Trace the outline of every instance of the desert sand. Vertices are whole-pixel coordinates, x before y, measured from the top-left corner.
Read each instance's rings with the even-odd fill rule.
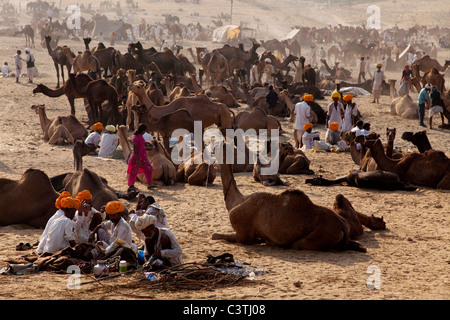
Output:
[[[253,284],[214,290],[164,292],[136,286],[132,289],[119,287],[135,280],[135,274],[84,285],[78,290],[67,289],[67,275],[47,272],[21,276],[0,276],[0,299],[23,299],[38,300],[145,299],[178,300],[193,299],[242,300],[398,300],[446,300],[450,298],[449,262],[450,224],[450,193],[422,187],[415,192],[366,190],[344,186],[318,187],[305,184],[306,175],[287,175],[283,177],[290,183],[289,187],[265,187],[253,181],[251,173],[240,173],[235,175],[238,187],[243,194],[265,191],[278,194],[290,187],[303,190],[315,203],[332,209],[336,194],[342,194],[350,200],[355,209],[368,215],[383,216],[388,229],[381,231],[366,231],[358,241],[367,248],[367,253],[349,251],[337,252],[298,251],[263,245],[243,245],[211,240],[212,232],[232,232],[223,197],[220,174],[211,186],[201,187],[179,183],[171,187],[159,187],[150,192],[140,183],[135,184],[143,193],[153,196],[164,209],[171,229],[182,247],[184,262],[204,262],[208,254],[217,255],[227,252],[233,254],[237,261],[249,263],[252,268],[265,270]],[[66,97],[49,98],[41,94],[32,97],[33,84],[27,84],[23,77],[20,84],[15,84],[13,78],[0,78],[0,174],[2,178],[19,179],[28,168],[37,168],[52,176],[73,171],[72,146],[53,146],[43,141],[38,116],[29,108],[34,104],[45,104],[48,118],[71,113]],[[291,1],[265,1],[265,8],[258,8],[259,1],[235,1],[234,19],[252,22],[256,16],[267,26],[268,33],[259,32],[257,39],[268,39],[286,34],[294,24],[320,26],[340,23],[355,24],[365,17],[367,4],[337,7],[329,11],[319,6],[295,4]],[[382,9],[383,24],[409,27],[417,22],[433,26],[437,23],[449,26],[450,3],[445,1],[429,1],[426,7],[417,1],[376,1]],[[136,23],[144,16],[149,23],[163,20],[163,13],[177,14],[183,22],[198,21],[205,24],[218,14],[229,11],[229,1],[202,1],[201,5],[181,4],[165,1],[158,3],[143,1],[139,3],[140,10],[135,17]],[[380,105],[370,103],[372,96],[359,96],[354,99],[365,121],[371,123],[373,131],[380,133],[384,143],[386,128],[396,128],[398,134],[394,145],[404,151],[416,151],[415,146],[399,138],[404,131],[421,131],[417,120],[408,120],[390,115],[390,97],[382,96]],[[43,230],[14,225],[0,227],[0,267],[9,258],[19,257],[24,253],[14,250],[19,242],[36,243]],[[327,178],[332,178],[346,174],[356,166],[348,153],[323,153],[310,151],[306,153],[311,162],[311,169]],[[106,178],[112,187],[123,191],[127,189],[126,163],[122,160],[102,159],[86,155],[83,165]],[[33,50],[40,75],[34,82],[56,86],[56,74],[47,50],[37,45]],[[436,117],[434,130],[426,130],[432,147],[450,156],[450,131],[437,128],[441,121]],[[11,62],[16,49],[24,49],[25,38],[1,37],[0,60]],[[285,133],[280,140],[293,142],[293,125],[280,118]],[[371,291],[366,284],[374,269],[379,271],[380,287]],[[79,120],[87,122],[87,114],[80,99],[76,101],[76,114]],[[59,42],[80,50],[84,47],[81,42],[64,39]],[[450,58],[450,50],[439,49],[438,61]],[[184,48],[197,45],[220,46],[210,43],[185,42]],[[125,53],[128,42],[118,40],[116,47]],[[400,72],[388,73],[388,79],[400,79]],[[328,96],[318,101],[324,108],[331,100]],[[315,129],[325,136],[325,127],[319,124]],[[123,201],[130,210],[136,203]],[[144,41],[144,47],[155,45],[150,41]],[[31,17],[23,15],[21,19],[26,22]],[[83,281],[90,281],[89,277],[83,275]],[[62,1],[63,8],[70,3]],[[417,93],[412,93],[413,99],[417,99]],[[447,71],[447,84],[450,79]]]

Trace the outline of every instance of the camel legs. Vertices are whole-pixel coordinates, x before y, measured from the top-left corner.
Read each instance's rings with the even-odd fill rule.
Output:
[[[56,88],[59,88],[60,86],[60,77],[59,66],[57,62],[55,62],[54,65],[56,70],[57,76],[57,84]]]

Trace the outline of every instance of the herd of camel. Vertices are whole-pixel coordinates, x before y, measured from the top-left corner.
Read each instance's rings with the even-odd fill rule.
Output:
[[[41,93],[50,97],[67,96],[71,109],[71,115],[48,119],[43,104],[31,106],[38,116],[45,140],[53,144],[73,144],[75,171],[51,178],[41,171],[29,169],[19,181],[0,179],[0,203],[7,214],[0,215],[0,225],[22,223],[41,228],[54,213],[54,203],[60,192],[65,189],[73,194],[88,188],[94,196],[94,207],[99,208],[107,202],[121,198],[133,200],[137,192],[134,188],[122,193],[108,186],[107,180],[82,166],[82,157],[92,151],[82,142],[88,133],[85,125],[79,122],[75,114],[74,100],[84,98],[89,126],[98,121],[116,126],[124,161],[127,162],[132,151],[130,132],[139,123],[146,123],[148,130],[161,138],[153,140],[147,154],[154,168],[153,183],[169,186],[179,182],[202,186],[212,184],[216,177],[216,173],[220,173],[225,203],[235,233],[231,234],[214,233],[213,238],[248,244],[264,242],[294,249],[367,251],[362,245],[355,241],[362,233],[362,225],[374,229],[385,229],[383,218],[369,217],[355,210],[348,199],[341,195],[337,195],[333,210],[314,204],[303,191],[290,189],[280,194],[261,192],[245,195],[239,191],[233,174],[237,172],[252,172],[253,179],[265,186],[288,185],[280,176],[284,174],[298,174],[313,175],[309,160],[304,153],[287,142],[281,142],[275,154],[280,164],[277,174],[263,175],[261,169],[264,165],[258,160],[254,163],[249,159],[260,159],[245,143],[235,142],[233,146],[235,161],[238,154],[245,153],[246,162],[238,165],[222,164],[210,164],[204,161],[193,161],[198,154],[193,151],[182,164],[175,165],[169,155],[171,151],[169,140],[174,130],[182,128],[190,132],[194,131],[194,121],[201,121],[203,129],[216,125],[222,132],[227,129],[251,129],[282,130],[278,117],[289,117],[290,122],[294,120],[293,108],[305,92],[322,91],[307,80],[303,56],[291,61],[300,61],[301,83],[282,81],[279,90],[280,101],[276,107],[269,109],[265,98],[267,86],[247,81],[255,55],[260,64],[274,55],[266,51],[260,57],[256,52],[258,46],[255,42],[250,50],[226,45],[209,53],[202,47],[196,48],[196,54],[191,50],[193,64],[187,57],[168,49],[158,52],[154,48],[144,49],[140,43],[129,43],[129,52],[122,54],[113,48],[89,48],[89,39],[84,39],[86,50],[76,55],[66,46],[51,47],[51,37],[46,37],[47,48],[57,71],[58,81],[56,90],[39,83],[32,94]],[[340,183],[361,188],[373,188],[387,190],[415,190],[419,186],[450,190],[450,160],[444,152],[432,149],[425,133],[406,133],[401,137],[417,145],[419,151],[406,154],[393,152],[395,129],[387,129],[388,144],[384,147],[378,134],[356,137],[352,134],[342,135],[350,146],[352,159],[360,168],[343,177],[332,180],[316,177],[306,180],[307,184],[324,186]],[[326,113],[318,104],[312,104],[312,122],[324,124]],[[274,65],[287,74],[291,60],[282,62],[274,59]],[[26,208],[14,206],[25,194],[29,200]],[[423,72],[430,66],[420,62],[417,68]],[[235,108],[244,103],[249,106],[245,111]],[[65,81],[63,68],[67,68],[68,77]],[[198,76],[194,64],[201,65]],[[208,86],[203,88],[202,73]],[[59,79],[60,70],[63,81],[61,86]],[[390,83],[390,95],[395,85]],[[138,176],[146,184],[145,177]],[[112,76],[107,76],[109,67]],[[223,144],[224,151],[229,142]],[[358,152],[356,144],[362,146]]]

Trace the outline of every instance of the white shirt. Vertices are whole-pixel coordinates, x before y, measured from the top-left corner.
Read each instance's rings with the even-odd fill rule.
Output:
[[[157,242],[153,250],[161,252],[161,257],[169,260],[172,266],[182,264],[182,250],[173,233],[169,229],[163,228],[159,228],[159,233]],[[163,234],[169,237],[171,244],[171,249],[162,249],[161,238]],[[147,248],[145,248],[145,253],[148,253]]]
[[[9,66],[10,65],[3,65],[2,68],[2,73],[8,75],[10,74],[12,70],[11,69]]]
[[[73,221],[64,215],[53,221],[49,228],[48,234],[46,238],[46,243],[44,247],[43,252],[54,253],[63,249],[70,246],[69,241],[75,241],[74,226]]]
[[[132,243],[132,231],[130,226],[122,217],[117,224],[115,226],[113,222],[109,220],[105,221],[101,224],[104,229],[109,232],[110,236],[110,237],[106,243],[108,245],[110,244],[118,238],[122,240],[131,245]]]
[[[85,143],[88,144],[92,144],[96,146],[99,146],[101,139],[101,135],[96,131],[94,131],[86,138]]]
[[[342,132],[347,132],[351,130],[353,125],[352,118],[352,116],[356,117],[358,114],[358,110],[356,104],[355,105],[353,108],[348,105],[347,106],[345,110],[343,123],[342,126]]]
[[[344,112],[343,105],[339,102],[335,108],[334,102],[333,102],[328,105],[328,109],[329,121],[328,125],[334,122],[337,122],[339,125],[339,131],[343,130],[342,129],[342,122],[341,111]]]
[[[312,149],[314,145],[314,138],[316,138],[320,136],[320,133],[318,132],[312,132],[310,133],[306,131],[305,132],[302,137],[302,142],[305,147],[305,149]]]
[[[103,213],[103,214],[92,207],[90,211],[88,212],[87,216],[84,215],[78,211],[77,212],[73,220],[74,220],[75,228],[75,235],[77,239],[77,243],[87,243],[90,235],[89,225],[90,225],[92,218],[95,213],[99,213],[101,214],[103,219],[105,219],[106,213]]]
[[[309,120],[311,113],[311,109],[307,102],[303,101],[304,102],[297,103],[294,110],[296,117],[295,122],[294,129],[299,130],[303,130],[303,127],[305,124],[310,122]]]
[[[363,129],[359,129],[356,125],[355,127],[351,129],[351,132],[355,132],[355,137],[357,137],[361,135],[364,135],[364,133]]]
[[[153,137],[150,133],[146,132],[143,135],[143,137],[146,143],[147,142],[150,142],[155,139]]]
[[[14,57],[14,60],[16,68],[22,69],[22,59],[20,55],[18,54],[17,53]]]
[[[385,81],[385,76],[383,71],[378,72],[378,70],[374,72],[373,77],[374,78],[373,83],[373,88],[374,90],[381,89],[382,83],[384,79]]]
[[[119,144],[119,138],[116,134],[106,133],[101,136],[100,148],[98,154],[99,157],[103,157],[107,156],[111,154],[115,151]]]
[[[48,232],[51,225],[55,220],[63,216],[64,216],[64,211],[60,209],[58,210],[57,210],[55,214],[48,220],[40,239],[38,247],[36,251],[39,254],[43,253],[45,251],[43,251],[46,244]]]

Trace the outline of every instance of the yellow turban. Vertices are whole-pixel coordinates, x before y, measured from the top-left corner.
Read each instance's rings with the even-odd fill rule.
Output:
[[[64,208],[73,208],[77,210],[78,210],[81,204],[81,203],[78,199],[70,197],[66,197],[61,200],[61,207]]]
[[[332,99],[336,98],[340,99],[341,97],[340,93],[336,91],[334,91],[331,96]]]
[[[103,128],[103,124],[99,122],[97,123],[95,123],[92,127],[92,129],[95,131],[104,129]]]
[[[354,97],[350,94],[348,94],[344,96],[343,99],[344,101],[348,101],[347,102],[352,100],[353,98]]]
[[[331,122],[329,126],[330,130],[335,131],[337,131],[339,128],[339,124],[336,122]]]
[[[313,127],[312,123],[306,123],[303,127],[305,131]]]
[[[303,96],[303,100],[307,102],[313,101],[314,100],[314,96],[311,94],[306,94]]]
[[[55,203],[55,207],[58,209],[62,209],[61,202],[62,199],[67,197],[71,197],[70,193],[67,191],[65,191],[60,194],[60,195],[57,199]]]
[[[110,215],[123,212],[125,209],[124,205],[119,201],[111,201],[107,203],[105,209],[106,213]]]
[[[80,192],[79,192],[76,197],[79,201],[86,200],[94,198],[93,197],[89,190],[84,190]]]

